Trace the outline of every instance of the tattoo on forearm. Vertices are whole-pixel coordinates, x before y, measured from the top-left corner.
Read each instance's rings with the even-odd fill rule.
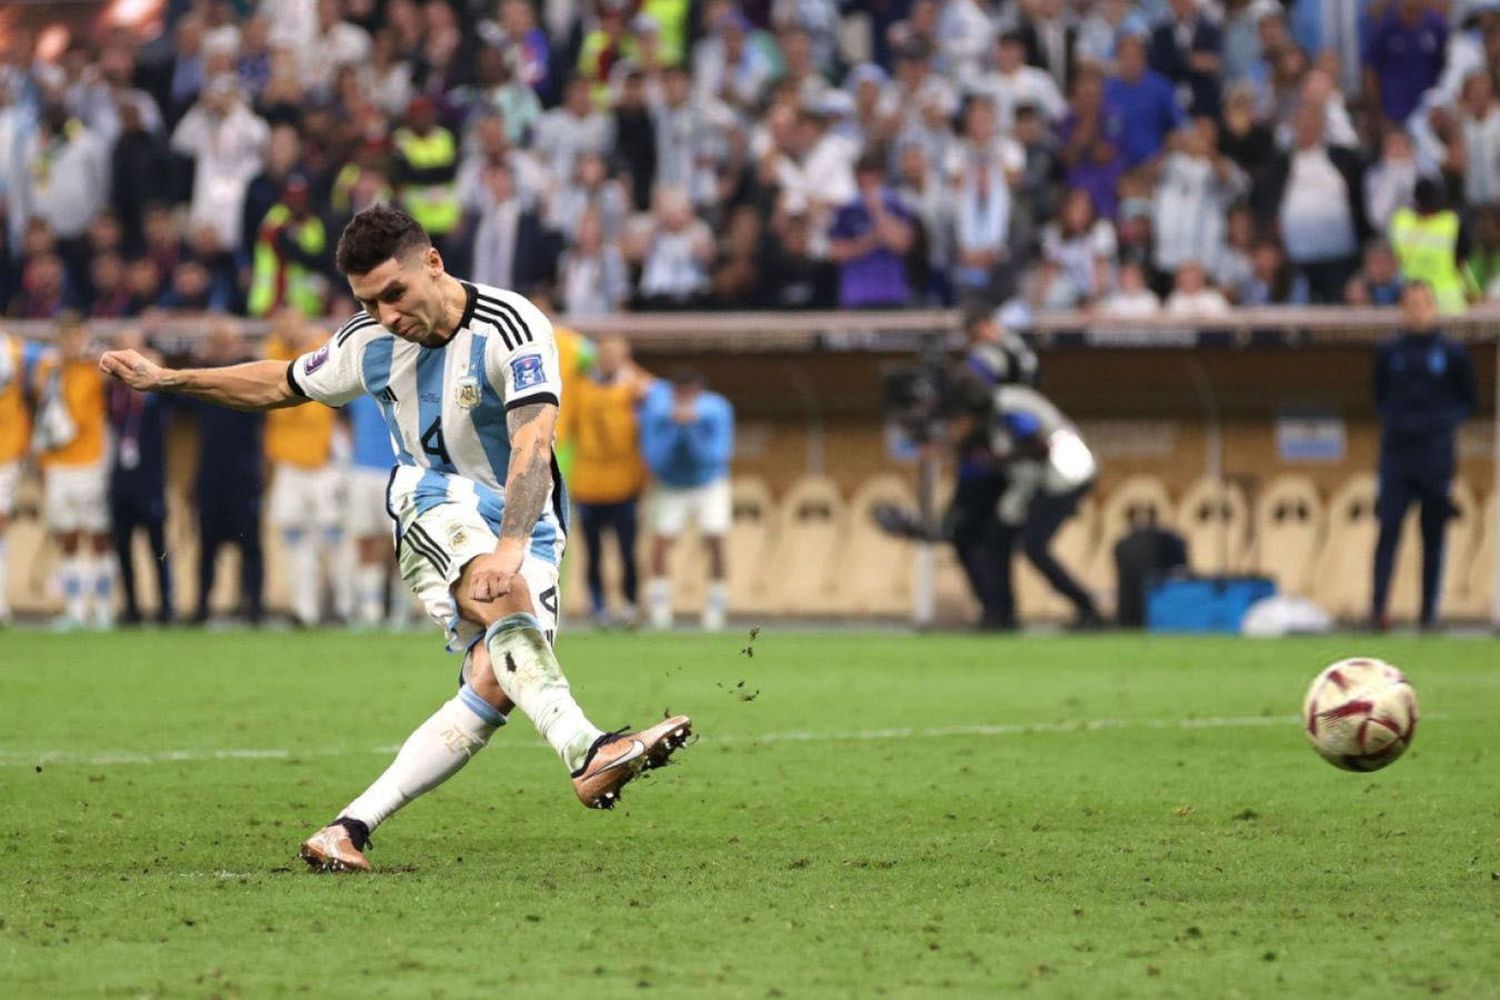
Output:
[[[512,452],[511,456],[500,537],[526,539],[545,508],[547,496],[552,484],[550,440],[534,438]],[[515,408],[507,417],[508,428],[513,442],[521,429],[539,419],[549,404],[535,404]]]

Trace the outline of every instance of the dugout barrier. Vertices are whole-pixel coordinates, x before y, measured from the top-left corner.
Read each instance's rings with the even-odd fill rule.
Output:
[[[1317,596],[1316,582],[1342,578],[1350,594],[1368,587],[1367,524],[1331,526],[1328,519],[1346,485],[1374,469],[1379,433],[1370,395],[1372,347],[1399,324],[1394,310],[1313,307],[1242,310],[1204,325],[1109,321],[1072,313],[1038,316],[1029,335],[1042,359],[1042,386],[1079,424],[1101,458],[1102,473],[1091,511],[1058,539],[1063,556],[1099,588],[1110,586],[1099,524],[1112,493],[1142,476],[1160,483],[1176,522],[1186,527],[1197,568],[1273,566],[1299,580],[1299,591]],[[912,364],[920,352],[961,348],[956,312],[929,310],[891,313],[626,315],[566,323],[588,335],[621,334],[630,339],[642,364],[656,372],[690,364],[735,403],[739,418],[735,475],[764,489],[768,524],[783,516],[784,499],[807,477],[826,478],[847,505],[871,482],[902,483],[909,498],[941,503],[945,472],[893,449],[879,410],[882,376]],[[1500,305],[1486,304],[1443,324],[1473,352],[1480,389],[1480,410],[1459,436],[1461,530],[1446,571],[1450,580],[1487,580],[1447,606],[1452,620],[1500,622],[1500,569],[1494,557],[1497,524],[1496,344],[1500,337]],[[919,623],[958,620],[967,610],[950,555],[941,549],[912,549],[902,597]],[[46,609],[46,549],[11,547],[13,600],[20,610]],[[889,593],[856,598],[836,581],[801,607],[839,618],[894,614]],[[878,546],[857,518],[836,537],[837,565],[859,568],[861,582],[895,554]],[[186,354],[209,324],[202,316],[154,320],[147,333],[168,354]],[[774,615],[775,607],[752,598],[770,587],[754,570],[731,566],[731,586],[745,609]],[[1023,566],[1017,585],[1029,613],[1046,617],[1060,611]],[[1396,595],[1398,613],[1410,603],[1415,537],[1410,530],[1403,546]],[[176,498],[168,532],[175,545],[193,545],[185,497]],[[1322,521],[1286,499],[1289,481],[1320,505]],[[268,537],[272,607],[280,599],[274,539]],[[173,456],[191,449],[191,427],[174,428]],[[46,338],[46,324],[11,323],[11,331]],[[691,578],[690,548],[679,546],[677,571]],[[568,607],[576,614],[585,603],[577,585],[568,588]],[[1347,594],[1333,604],[1357,618],[1356,601]],[[686,602],[702,591],[687,578],[678,592]],[[730,550],[741,561],[755,549],[744,542]],[[101,341],[122,323],[96,324]],[[23,503],[18,533],[36,508]],[[1309,538],[1320,543],[1316,559],[1307,555]]]

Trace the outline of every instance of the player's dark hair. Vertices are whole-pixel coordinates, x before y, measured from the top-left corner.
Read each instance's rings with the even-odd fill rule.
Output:
[[[374,205],[356,214],[343,230],[337,245],[335,261],[338,271],[345,276],[367,274],[388,259],[401,259],[414,249],[424,249],[432,245],[429,236],[417,221],[405,211],[388,205]]]

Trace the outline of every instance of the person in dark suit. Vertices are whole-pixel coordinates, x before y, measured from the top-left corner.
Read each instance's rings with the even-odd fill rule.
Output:
[[[154,393],[135,393],[122,383],[110,382],[106,399],[111,430],[110,518],[124,601],[121,624],[138,625],[142,619],[137,595],[132,545],[136,529],[146,530],[158,585],[158,624],[169,624],[173,618],[173,591],[170,560],[164,538],[165,518],[165,421],[162,397]],[[144,350],[144,339],[138,330],[128,330],[117,339],[116,348]]]
[[[524,291],[544,282],[549,283],[555,279],[556,262],[561,250],[557,236],[546,228],[537,209],[524,203],[516,194],[511,169],[505,162],[497,162],[485,166],[485,183],[492,200],[481,213],[474,235],[472,273],[474,281],[496,287]]]
[[[1456,463],[1455,441],[1458,428],[1476,407],[1475,370],[1464,346],[1445,337],[1437,326],[1437,299],[1432,289],[1421,281],[1408,282],[1402,294],[1403,327],[1395,338],[1381,345],[1376,357],[1374,376],[1375,401],[1382,427],[1376,512],[1380,526],[1374,561],[1374,583],[1371,608],[1373,628],[1387,628],[1387,598],[1403,521],[1410,504],[1420,502],[1420,527],[1423,540],[1421,625],[1428,628],[1435,623],[1440,593],[1446,525],[1453,512],[1449,496]]]
[[[1053,78],[1061,92],[1067,93],[1076,67],[1075,55],[1079,29],[1064,18],[1061,0],[1038,0],[1031,7],[1030,14],[1022,19],[1016,31],[1025,49],[1027,64],[1047,71]]]
[[[1203,14],[1197,0],[1170,0],[1172,18],[1152,30],[1148,54],[1150,67],[1169,79],[1181,91],[1185,86],[1191,94],[1187,112],[1192,116],[1209,116],[1217,118],[1220,111],[1220,71],[1222,67],[1222,34],[1218,26]]]
[[[264,458],[263,445],[264,414],[257,412],[244,412],[206,404],[193,404],[199,433],[199,460],[195,490],[200,536],[197,607],[193,622],[204,625],[209,619],[209,599],[215,576],[215,562],[219,549],[226,544],[238,545],[241,555],[240,597],[245,619],[254,626],[262,621],[264,565],[261,538],[261,514]],[[237,363],[250,358],[234,325],[223,320],[211,330],[206,347],[209,364],[224,365]]]

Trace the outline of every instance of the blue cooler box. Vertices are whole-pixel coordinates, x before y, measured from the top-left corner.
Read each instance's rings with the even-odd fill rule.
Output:
[[[1148,631],[1166,633],[1238,633],[1248,609],[1255,603],[1276,593],[1275,583],[1270,578],[1246,576],[1242,577],[1185,577],[1162,580],[1149,587],[1146,598],[1146,622]]]

